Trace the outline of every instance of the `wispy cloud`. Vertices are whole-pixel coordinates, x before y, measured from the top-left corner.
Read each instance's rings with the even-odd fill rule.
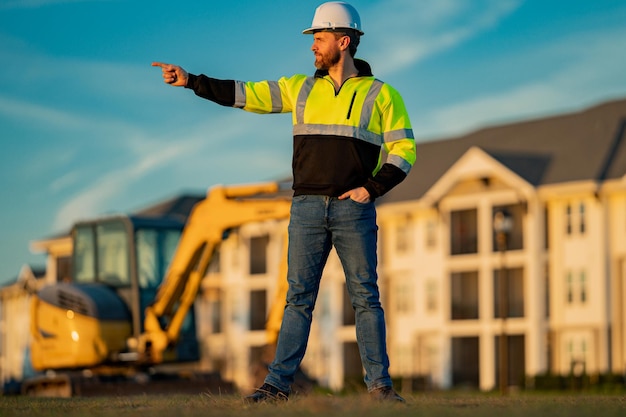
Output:
[[[180,158],[184,154],[192,153],[199,146],[195,138],[184,142],[180,141],[167,145],[160,143],[156,147],[154,143],[151,151],[144,151],[137,153],[130,163],[120,168],[106,172],[94,182],[85,184],[82,189],[62,205],[56,215],[53,228],[57,230],[64,230],[77,220],[93,216],[102,212],[103,207],[108,207],[110,200],[125,192],[139,180],[155,170],[161,168],[165,165]],[[135,143],[147,141],[142,138],[135,138],[129,148],[146,148],[143,144],[138,145]],[[68,180],[72,180],[78,173],[73,171],[69,176]]]
[[[413,0],[393,0],[379,3],[376,7],[368,11],[370,18],[367,24],[372,36],[367,38],[367,42],[373,44],[372,49],[376,56],[374,60],[377,64],[377,73],[388,74],[402,70],[434,54],[456,46],[478,34],[496,25],[504,18],[521,6],[522,0],[487,0],[470,2],[458,0],[429,0],[417,2]]]
[[[38,98],[52,95],[55,89],[62,89],[63,95],[57,93],[59,101],[65,104],[71,103],[74,97],[142,97],[160,90],[155,88],[155,79],[146,79],[146,74],[152,70],[149,62],[141,63],[132,63],[99,59],[83,59],[66,55],[54,55],[36,48],[33,44],[17,38],[0,33],[0,59],[6,72],[13,73],[19,73],[21,77],[14,77],[10,80],[0,80],[0,89],[7,91],[14,90],[22,96],[27,96],[29,91],[40,84],[45,84],[47,95],[37,94]]]
[[[604,32],[584,33],[548,44],[542,45],[522,56],[517,57],[520,61],[539,62],[561,56],[567,56],[567,63],[560,66],[547,76],[529,81],[503,90],[487,92],[422,115],[416,122],[420,127],[421,137],[428,137],[458,134],[490,124],[510,122],[524,118],[539,117],[566,111],[572,111],[594,104],[594,100],[603,100],[623,97],[626,93],[626,84],[622,75],[626,73],[626,56],[622,53],[626,45],[626,28]],[[614,42],[606,42],[610,38]],[[585,44],[584,48],[577,47]]]
[[[66,173],[60,177],[53,180],[50,184],[49,189],[54,193],[61,191],[79,182],[81,178],[80,172],[77,170],[72,170]]]
[[[266,122],[245,125],[237,117],[236,111],[232,115],[215,120],[202,122],[190,127],[180,128],[177,134],[174,138],[166,132],[159,134],[139,134],[129,137],[117,144],[120,153],[128,155],[127,161],[117,169],[112,168],[103,173],[94,181],[82,181],[81,186],[57,211],[54,222],[53,230],[65,230],[77,220],[95,216],[100,214],[121,196],[129,194],[151,175],[164,172],[177,176],[182,172],[193,175],[207,175],[211,173],[216,176],[230,177],[237,171],[245,172],[249,170],[272,172],[271,168],[278,169],[275,162],[281,157],[285,160],[285,155],[274,150],[263,152],[267,144],[257,138],[258,134],[255,129],[262,125],[264,131],[271,132],[276,130],[271,125],[282,123],[274,118],[263,118]],[[65,181],[72,181],[78,173],[71,173],[65,178],[60,177],[56,186],[63,186]],[[285,154],[289,153],[289,147],[285,146]],[[201,186],[206,187],[213,185],[208,183]],[[286,162],[284,170],[289,166]],[[248,138],[247,142],[240,139]],[[193,178],[187,178],[191,183]]]
[[[74,114],[35,103],[7,96],[0,95],[0,114],[3,114],[13,119],[19,119],[33,123],[42,123],[46,125],[68,129],[74,129],[87,128],[90,122]]]

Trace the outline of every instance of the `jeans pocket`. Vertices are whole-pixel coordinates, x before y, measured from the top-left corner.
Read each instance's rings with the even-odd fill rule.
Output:
[[[373,203],[371,200],[366,202],[360,202],[356,201],[351,198],[348,198],[348,200],[352,202],[354,204],[361,207],[369,207],[369,205]]]

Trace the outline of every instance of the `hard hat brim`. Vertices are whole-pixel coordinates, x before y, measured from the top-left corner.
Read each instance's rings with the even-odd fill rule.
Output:
[[[302,31],[302,34],[314,34],[315,32],[324,31],[335,31],[340,32],[343,30],[353,30],[359,34],[360,36],[364,35],[364,32],[358,29],[351,27],[332,27],[328,26],[330,27],[311,27]]]

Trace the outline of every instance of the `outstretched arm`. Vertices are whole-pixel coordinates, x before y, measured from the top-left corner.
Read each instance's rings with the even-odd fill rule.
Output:
[[[162,70],[162,74],[164,82],[173,86],[184,87],[188,84],[189,74],[181,67],[176,65],[163,63],[159,62],[153,62],[151,66],[160,67]]]

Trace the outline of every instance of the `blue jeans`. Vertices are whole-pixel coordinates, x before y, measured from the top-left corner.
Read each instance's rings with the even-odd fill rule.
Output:
[[[355,312],[356,336],[362,363],[365,370],[365,382],[369,391],[380,387],[392,385],[388,371],[389,363],[386,347],[386,330],[377,281],[377,230],[375,206],[373,202],[362,204],[349,199],[343,200],[325,196],[306,195],[293,197],[289,227],[288,278],[289,287],[281,329],[278,338],[276,353],[265,382],[284,391],[289,391],[296,372],[305,354],[310,331],[313,311],[319,290],[322,273],[332,247],[334,246],[344,269],[347,288]]]

